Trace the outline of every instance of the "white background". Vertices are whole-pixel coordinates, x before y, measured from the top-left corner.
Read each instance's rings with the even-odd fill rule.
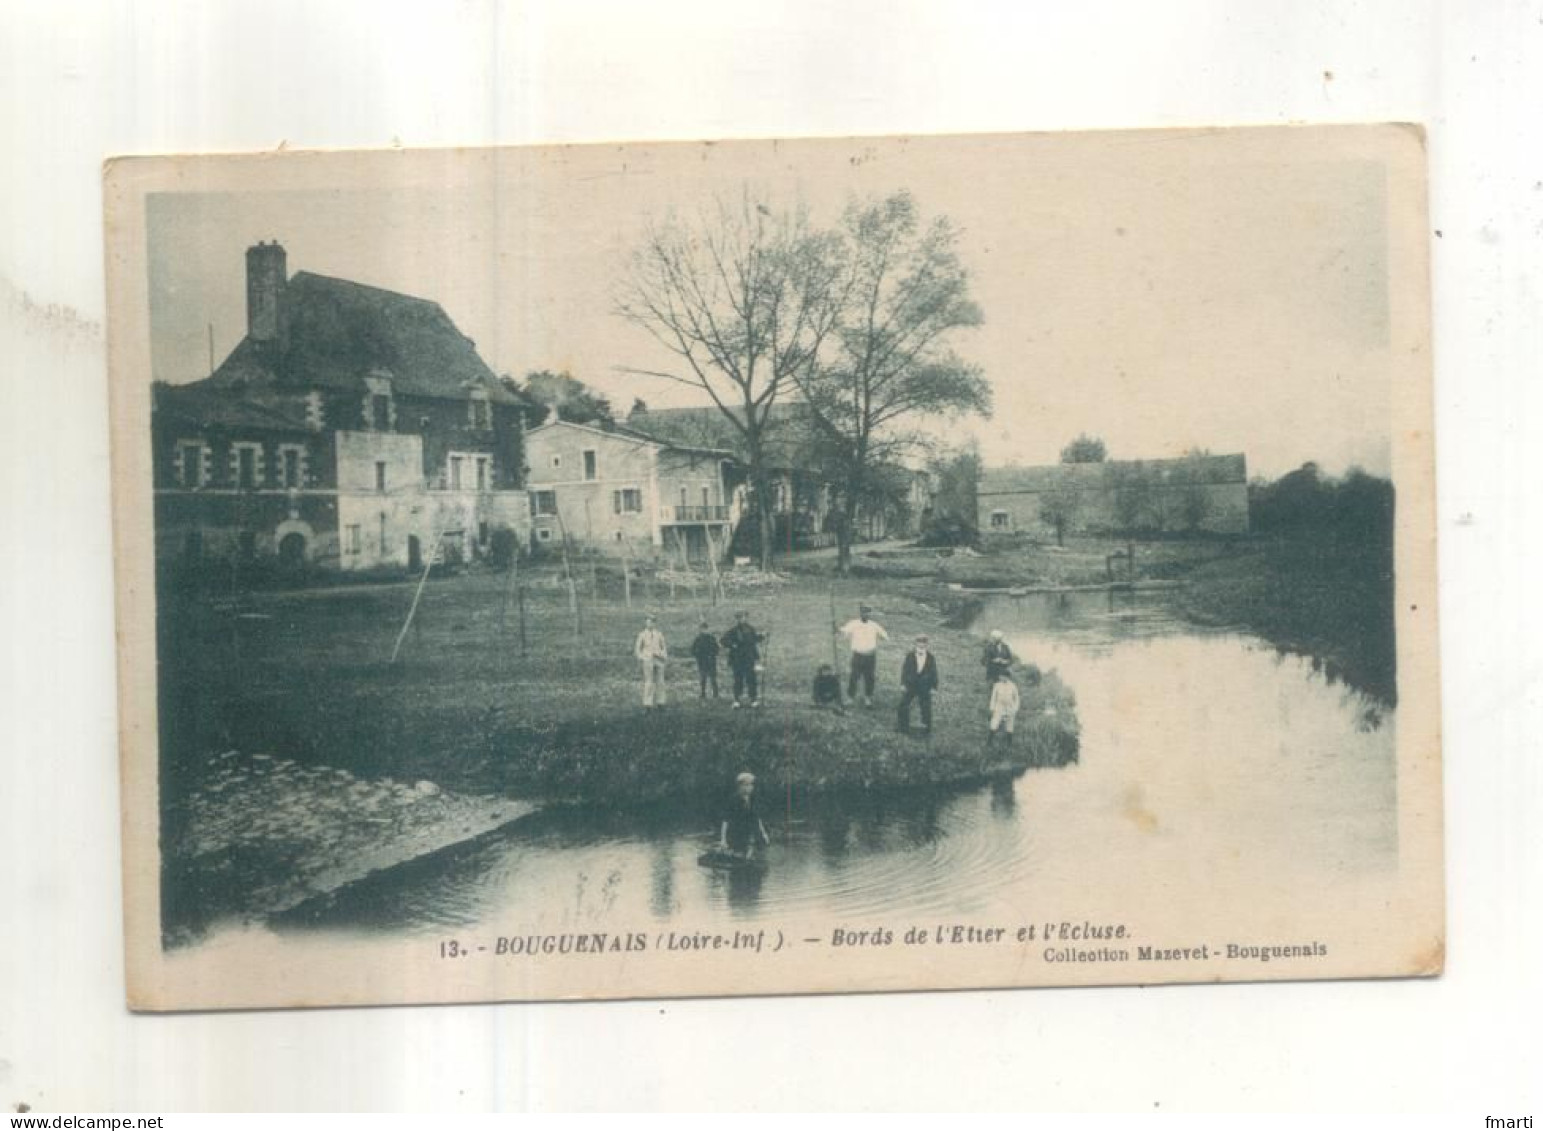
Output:
[[[0,568],[0,1105],[49,1110],[733,1107],[1249,1109],[1399,1109],[1542,1116],[1543,790],[1536,576],[1540,568],[1537,459],[1543,206],[1543,3],[1487,2],[893,3],[401,4],[265,0],[259,3],[9,3],[0,8]],[[1388,119],[1427,123],[1432,164],[1450,930],[1447,975],[1431,981],[136,1017],[123,1010],[99,162],[109,153],[668,138],[869,134]]]

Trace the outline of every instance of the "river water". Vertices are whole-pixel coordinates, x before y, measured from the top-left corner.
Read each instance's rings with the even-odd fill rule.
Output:
[[[1197,629],[1169,614],[1158,596],[1080,593],[991,597],[974,627],[1003,629],[1017,656],[1058,671],[1077,697],[1083,738],[1079,763],[956,794],[867,800],[779,811],[780,798],[762,798],[775,841],[765,877],[722,875],[697,866],[711,836],[710,821],[547,812],[466,846],[390,871],[306,907],[295,920],[313,928],[431,932],[473,923],[581,931],[615,926],[853,920],[889,916],[982,916],[1092,889],[1171,890],[1176,900],[1304,897],[1327,876],[1369,877],[1397,868],[1395,714],[1327,676],[1313,659],[1283,654],[1248,634]]]

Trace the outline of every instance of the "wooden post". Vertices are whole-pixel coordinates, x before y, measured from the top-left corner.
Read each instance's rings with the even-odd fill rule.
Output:
[[[577,594],[576,582],[568,546],[569,538],[560,509],[553,508],[558,521],[562,547],[564,566],[569,595],[570,612],[573,620],[573,630],[575,645],[581,637],[581,622]]]
[[[573,622],[573,634],[576,645],[581,637],[581,621],[577,596],[576,582],[570,574],[567,580],[570,612]]]
[[[834,583],[830,588],[830,611],[832,631],[831,642],[833,661],[833,670],[839,671],[839,650],[837,640],[838,632],[837,617],[834,590]]]
[[[508,585],[504,589],[500,612],[500,629],[501,633],[507,629],[506,618],[507,609],[512,595],[517,587],[518,579],[518,567],[519,549],[517,540],[511,549],[511,557],[509,565],[510,577]]]
[[[526,595],[524,586],[520,586],[518,590],[518,603],[520,622],[520,645],[522,658],[526,657],[528,649],[527,640],[526,613]]]
[[[717,539],[711,528],[707,527],[703,530],[707,541],[710,572],[709,579],[712,603],[715,608],[722,594],[722,582],[719,567],[719,555]]]
[[[685,542],[677,535],[677,546],[680,551],[682,566],[691,594],[691,599],[699,614],[705,619],[705,609],[698,598],[698,583],[689,559],[689,553]],[[704,539],[707,535],[707,527],[704,526]]]
[[[623,574],[625,603],[628,609],[632,609],[632,602],[630,576],[630,556],[627,551],[625,540],[623,546]]]
[[[437,533],[425,561],[424,570],[417,587],[406,619],[396,639],[390,658],[391,663],[395,663],[405,636],[412,625],[444,531],[442,527]]]
[[[584,507],[586,530],[587,552],[589,556],[591,592],[591,600],[599,600],[598,586],[597,563],[598,553],[594,538],[591,517],[590,501],[587,496],[584,500]]]

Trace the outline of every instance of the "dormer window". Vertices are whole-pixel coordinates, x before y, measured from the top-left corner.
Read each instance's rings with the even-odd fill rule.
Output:
[[[384,376],[369,376],[365,378],[366,392],[363,408],[365,425],[368,430],[378,432],[391,432],[395,430],[396,420],[396,410],[391,380]]]
[[[491,406],[487,391],[483,389],[474,389],[470,394],[468,405],[470,427],[475,430],[485,431],[492,429],[492,419]]]

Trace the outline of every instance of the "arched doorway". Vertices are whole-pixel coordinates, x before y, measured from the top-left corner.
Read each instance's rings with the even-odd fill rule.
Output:
[[[306,537],[298,531],[290,531],[279,540],[278,554],[281,567],[287,573],[299,573],[304,569],[306,558]]]
[[[273,535],[279,565],[282,573],[288,576],[297,576],[303,573],[315,548],[314,531],[309,524],[296,518],[290,518],[278,524]]]

